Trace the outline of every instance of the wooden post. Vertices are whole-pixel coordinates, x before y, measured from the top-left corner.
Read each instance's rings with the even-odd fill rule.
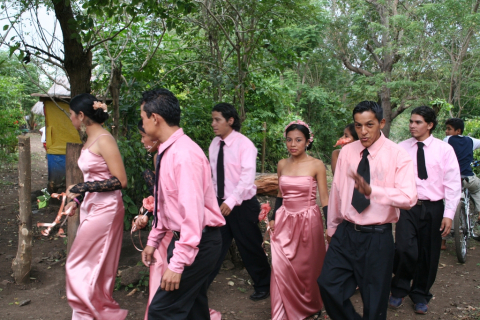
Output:
[[[18,248],[16,257],[13,261],[12,266],[15,280],[17,284],[29,284],[32,259],[32,242],[33,238],[32,229],[31,187],[31,163],[30,136],[18,136],[19,146],[18,145],[19,154],[18,168],[19,180],[19,217],[20,221],[19,228],[19,234]]]
[[[71,185],[83,182],[83,173],[79,168],[77,162],[80,155],[83,144],[67,143],[66,152],[66,186],[67,188]],[[70,216],[68,219],[68,232],[67,255],[68,255],[75,238],[80,221],[79,217],[80,215],[80,211],[81,210],[77,209],[74,216]]]
[[[265,161],[266,143],[266,131],[267,125],[265,121],[263,124],[263,139],[262,150],[261,167],[261,173],[264,173],[265,171]]]

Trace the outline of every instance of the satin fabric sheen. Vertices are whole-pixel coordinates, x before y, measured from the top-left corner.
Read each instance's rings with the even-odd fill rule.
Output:
[[[112,297],[118,265],[123,233],[124,207],[121,190],[105,192],[86,192],[84,200],[80,208],[80,223],[75,240],[68,255],[66,266],[66,277],[67,299],[73,310],[72,320],[98,320],[125,319],[129,311],[121,309],[117,302]],[[84,181],[99,181],[113,178],[103,158],[85,149],[79,157],[78,164],[84,175]]]
[[[271,234],[272,268],[271,283],[271,298],[272,320],[297,320],[304,319],[320,311],[323,306],[317,281],[321,271],[326,251],[324,238],[322,218],[319,208],[316,203],[317,182],[311,176],[280,176],[279,184],[283,197],[283,205],[276,211],[275,228]]]

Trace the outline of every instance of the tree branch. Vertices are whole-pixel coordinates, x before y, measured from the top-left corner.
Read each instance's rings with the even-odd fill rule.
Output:
[[[347,57],[343,57],[342,60],[343,63],[345,67],[351,71],[355,72],[355,73],[363,75],[368,77],[372,77],[374,75],[371,73],[361,68],[353,66]]]
[[[373,47],[369,44],[367,44],[365,48],[366,48],[367,51],[369,51],[375,61],[376,61],[380,68],[382,67],[383,63],[376,53],[374,51]]]
[[[134,19],[132,18],[128,24],[122,28],[120,30],[110,37],[103,39],[94,44],[89,46],[87,50],[88,51],[89,51],[96,46],[104,42],[109,41],[113,39],[120,33],[129,27],[131,23],[132,23]]]

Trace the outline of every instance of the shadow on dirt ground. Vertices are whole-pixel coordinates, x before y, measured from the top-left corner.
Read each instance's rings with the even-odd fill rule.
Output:
[[[0,319],[13,320],[36,319],[51,320],[71,319],[71,310],[66,300],[64,271],[66,243],[64,238],[41,236],[37,230],[34,240],[33,260],[30,285],[20,286],[13,283],[11,265],[16,253],[18,241],[18,173],[15,167],[0,170]],[[401,309],[388,311],[388,319],[480,319],[480,244],[472,240],[466,264],[457,263],[453,242],[449,240],[448,249],[442,252],[436,283],[432,289],[434,297],[430,304],[429,314],[422,316],[414,315],[411,301],[407,298]],[[250,301],[248,297],[253,291],[250,278],[245,270],[236,268],[232,265],[222,270],[209,290],[210,307],[222,312],[224,319],[252,319],[265,320],[270,319],[270,299],[257,302]],[[32,202],[34,202],[39,190],[47,186],[47,169],[44,150],[40,140],[40,135],[31,134],[32,162]],[[133,289],[122,287],[114,293],[114,297],[122,308],[130,310],[127,319],[143,319],[147,300],[147,290],[143,287],[129,296]],[[137,265],[140,261],[140,254],[133,248],[129,233],[125,231],[119,270]],[[55,218],[58,205],[52,204],[46,208],[38,210],[36,205],[32,205],[34,226],[38,222],[51,222]],[[351,298],[357,309],[361,313],[361,298],[358,292]],[[27,305],[21,306],[25,300],[31,300]],[[323,315],[324,320],[329,318]]]

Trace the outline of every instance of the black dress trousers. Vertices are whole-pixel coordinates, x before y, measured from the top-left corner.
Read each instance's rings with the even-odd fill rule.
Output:
[[[164,291],[159,287],[149,306],[148,315],[148,320],[210,320],[207,294],[208,284],[208,277],[213,270],[214,264],[211,263],[219,258],[222,242],[219,227],[213,230],[202,234],[202,238],[198,246],[199,250],[192,265],[184,268],[180,282],[179,289],[172,291]],[[173,238],[167,250],[167,260],[169,261],[173,255],[176,239]]]
[[[394,253],[394,245],[391,225],[382,233],[364,233],[354,230],[353,224],[343,221],[338,227],[331,240],[324,262],[321,274],[318,280],[322,299],[328,314],[332,320],[351,320],[362,319],[379,320],[386,319]],[[363,317],[356,312],[349,298],[355,293],[358,285],[364,304]]]
[[[233,239],[234,239],[245,267],[254,282],[255,291],[260,292],[269,292],[270,288],[270,279],[271,269],[266,255],[262,247],[263,238],[258,225],[259,221],[258,216],[260,212],[260,205],[255,195],[252,199],[243,201],[240,206],[235,206],[229,215],[225,217],[226,225],[219,228],[222,235],[222,250],[219,258],[212,273],[209,278],[209,285],[211,284],[220,270],[221,266],[230,247]],[[218,199],[219,205],[223,203],[223,199]]]
[[[394,297],[398,298],[402,298],[408,295],[414,303],[428,303],[433,296],[429,291],[435,281],[440,257],[441,243],[441,233],[440,229],[443,218],[444,210],[444,205],[442,200],[434,202],[425,202],[421,205],[417,205],[409,210],[401,210],[400,218],[396,225],[395,247],[396,247],[393,272],[394,276],[391,283],[391,292]]]

